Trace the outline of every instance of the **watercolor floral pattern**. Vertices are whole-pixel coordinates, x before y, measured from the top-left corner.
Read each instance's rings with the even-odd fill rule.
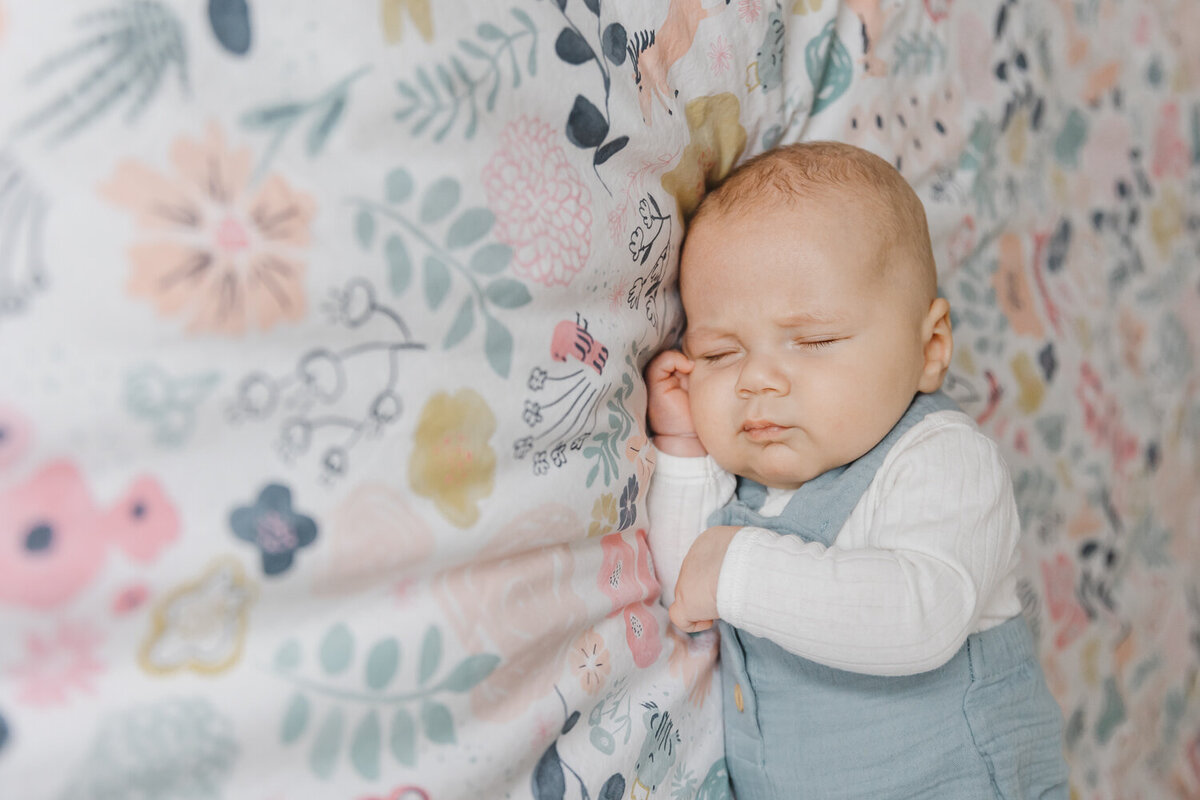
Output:
[[[518,275],[548,286],[566,286],[586,264],[591,250],[591,194],[580,172],[569,162],[565,150],[559,146],[560,136],[551,126],[535,118],[521,117],[508,124],[500,134],[499,147],[483,170],[482,179],[489,206],[496,216],[496,237],[513,248],[513,271]]]
[[[124,160],[99,190],[106,200],[131,212],[141,237],[129,249],[130,270],[126,285],[130,294],[151,304],[161,316],[180,318],[190,333],[238,337],[302,319],[307,311],[305,247],[309,244],[311,223],[316,211],[314,201],[277,174],[269,174],[258,186],[251,183],[253,160],[248,148],[231,149],[221,128],[211,124],[201,140],[182,136],[170,148],[171,173],[165,173],[138,161]]]

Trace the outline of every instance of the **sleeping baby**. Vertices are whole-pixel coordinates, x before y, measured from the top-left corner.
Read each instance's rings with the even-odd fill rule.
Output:
[[[1060,710],[1046,686],[1015,588],[1020,527],[1009,474],[996,446],[940,389],[953,352],[949,303],[937,296],[936,273],[923,206],[893,166],[862,149],[829,141],[786,146],[751,159],[704,199],[686,234],[679,283],[688,323],[681,350],[661,352],[647,368],[649,422],[659,456],[649,495],[650,542],[674,625],[693,633],[720,621],[727,766],[738,800],[777,798],[1067,798]]]

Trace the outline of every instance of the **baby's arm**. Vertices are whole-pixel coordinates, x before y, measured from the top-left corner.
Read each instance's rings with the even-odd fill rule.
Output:
[[[909,675],[938,667],[954,655],[985,613],[1012,616],[1021,610],[1011,585],[1020,528],[1009,476],[995,446],[963,419],[912,430],[917,437],[898,443],[831,548],[755,528],[743,528],[732,540],[721,568],[716,601],[722,619],[754,635],[766,637],[793,653],[836,668],[879,675]]]
[[[648,493],[649,541],[662,591],[663,602],[668,605],[672,602],[681,564],[691,545],[704,529],[708,516],[731,497],[735,488],[735,478],[721,469],[709,458],[694,431],[687,395],[687,376],[691,371],[693,363],[678,351],[665,351],[652,360],[646,371],[648,398],[648,419],[658,454]]]

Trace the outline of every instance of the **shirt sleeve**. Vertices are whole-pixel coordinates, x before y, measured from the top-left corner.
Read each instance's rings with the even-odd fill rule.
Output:
[[[734,476],[720,468],[711,457],[681,457],[658,452],[647,498],[647,509],[649,521],[648,539],[657,575],[661,584],[663,603],[669,606],[674,597],[674,590],[683,560],[694,541],[707,527],[708,517],[732,498],[736,487]]]
[[[995,445],[965,421],[917,427],[897,444],[830,548],[759,528],[744,528],[736,535],[726,555],[719,578],[717,601],[720,616],[735,627],[771,640],[792,653],[835,668],[877,675],[911,675],[938,667],[953,657],[976,626],[987,600],[1001,583],[1009,583],[1016,563],[1020,527],[1008,472]]]

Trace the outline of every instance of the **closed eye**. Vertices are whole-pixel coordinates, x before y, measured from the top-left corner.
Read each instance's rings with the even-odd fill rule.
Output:
[[[717,363],[724,359],[733,355],[733,351],[724,351],[726,352],[721,352],[702,355],[701,360],[707,363]]]
[[[812,350],[822,349],[842,340],[838,338],[831,338],[820,340],[797,340],[796,344],[801,347]]]

